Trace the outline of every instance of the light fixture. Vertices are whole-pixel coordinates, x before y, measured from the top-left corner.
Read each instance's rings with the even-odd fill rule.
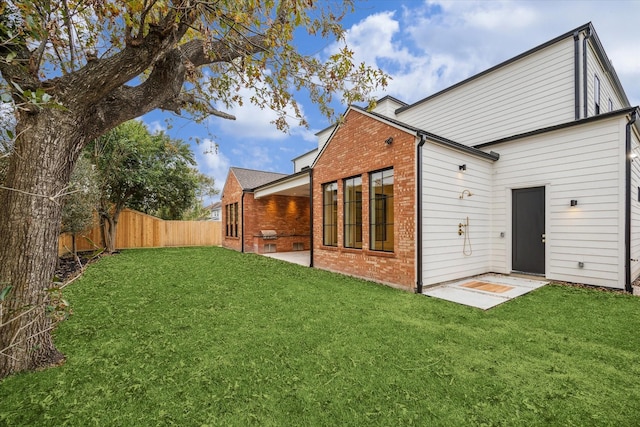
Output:
[[[573,207],[577,206],[578,202],[578,201],[574,199],[575,200],[571,200],[570,202],[570,206]]]
[[[389,137],[385,140],[385,144],[389,145],[393,143],[394,140],[393,137]]]
[[[461,164],[463,165],[459,165],[459,171],[466,171],[467,167],[466,164]]]

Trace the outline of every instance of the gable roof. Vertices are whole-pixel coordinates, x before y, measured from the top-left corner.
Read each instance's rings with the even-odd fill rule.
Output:
[[[576,36],[579,32],[586,31],[593,42],[595,52],[603,66],[610,75],[616,89],[628,106],[629,101],[610,60],[608,58],[591,22],[580,26],[540,45],[531,49],[470,77],[428,96],[409,105],[398,108],[394,113],[398,114],[430,100],[461,86],[466,84],[492,72],[557,43],[567,38]]]
[[[235,167],[231,167],[230,172],[234,174],[239,184],[243,190],[252,190],[260,186],[287,176],[287,174],[278,173],[263,171]]]
[[[499,154],[492,151],[487,153],[475,147],[468,146],[434,134],[407,124],[400,121],[372,111],[369,111],[359,106],[351,105],[347,109],[343,116],[346,117],[349,111],[353,110],[358,112],[375,120],[380,121],[404,131],[417,137],[424,137],[431,141],[450,148],[483,158],[494,161],[499,159]],[[313,168],[319,160],[325,150],[330,143],[340,126],[335,126],[325,145],[316,157],[311,167]]]

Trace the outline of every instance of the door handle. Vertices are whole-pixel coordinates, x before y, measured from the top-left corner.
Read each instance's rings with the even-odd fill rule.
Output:
[[[541,237],[542,244],[543,243],[547,242],[546,241],[546,234],[543,233]]]

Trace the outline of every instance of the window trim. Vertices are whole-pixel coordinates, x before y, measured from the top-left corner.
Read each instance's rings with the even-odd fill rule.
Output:
[[[377,252],[394,253],[393,245],[395,244],[394,222],[388,223],[387,212],[389,200],[391,198],[391,205],[390,209],[394,209],[394,191],[392,191],[391,196],[383,194],[384,198],[377,198],[373,188],[374,181],[373,176],[378,173],[382,173],[382,185],[384,188],[384,172],[391,171],[393,180],[392,188],[395,188],[395,172],[393,166],[378,170],[369,172],[369,250]],[[387,228],[391,225],[392,238],[393,242],[391,248],[385,248],[384,242],[389,238]],[[377,222],[378,216],[375,211],[379,211],[378,202],[382,200],[382,222]],[[382,240],[377,238],[378,230],[383,233]],[[380,249],[376,248],[376,242],[383,242]]]
[[[338,181],[332,181],[327,183],[322,184],[322,228],[323,234],[322,241],[324,246],[334,247],[338,247],[338,238],[337,234],[338,228],[338,214],[337,210],[338,206]],[[335,186],[335,188],[331,190],[331,194],[335,194],[335,200],[331,200],[327,204],[327,199],[328,187]],[[329,222],[327,216],[327,207],[331,205],[331,217]],[[330,236],[332,241],[328,242],[327,235],[328,227],[330,230]]]
[[[362,174],[342,179],[343,183],[343,248],[362,250],[363,246],[362,198]],[[355,191],[356,195],[355,200],[349,200],[348,195],[347,186],[351,183],[355,183],[355,179],[359,179],[359,185],[352,185],[355,187],[359,186],[361,191]],[[347,244],[351,233],[348,231],[352,226],[355,231],[352,245]],[[352,205],[354,205],[355,212],[353,212],[354,222],[348,221],[348,218]]]

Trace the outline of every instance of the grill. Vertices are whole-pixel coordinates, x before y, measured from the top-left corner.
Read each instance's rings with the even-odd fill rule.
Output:
[[[261,230],[260,233],[263,240],[273,240],[277,239],[277,234],[275,230]]]

